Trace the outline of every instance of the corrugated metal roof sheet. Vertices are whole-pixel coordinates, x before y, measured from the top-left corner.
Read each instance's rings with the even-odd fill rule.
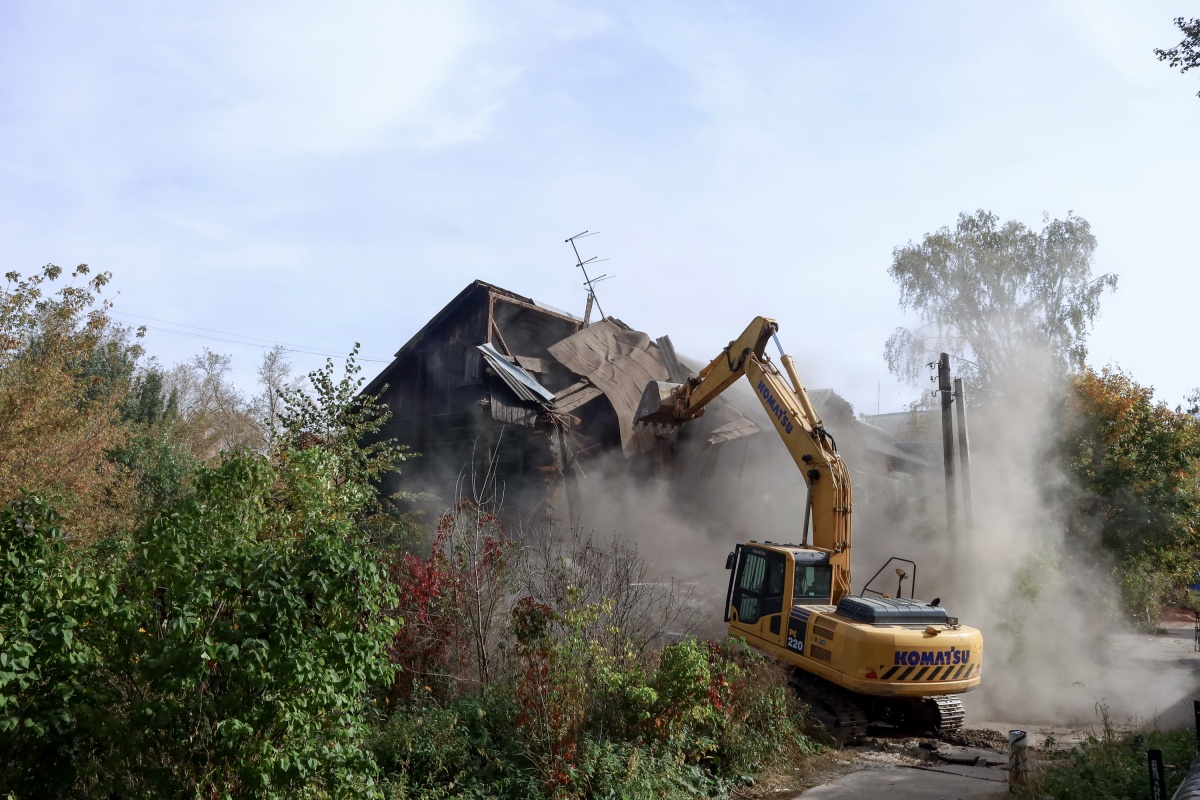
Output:
[[[553,406],[556,396],[540,384],[527,372],[522,367],[512,364],[489,344],[485,343],[477,346],[488,363],[507,385],[523,400],[546,406]]]

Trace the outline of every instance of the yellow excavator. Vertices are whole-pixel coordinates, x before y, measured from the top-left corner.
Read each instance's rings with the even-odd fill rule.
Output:
[[[843,740],[864,734],[872,721],[936,733],[956,730],[963,725],[963,705],[957,694],[979,686],[982,669],[982,637],[979,630],[962,625],[935,599],[927,603],[912,598],[917,565],[906,559],[889,559],[858,596],[851,595],[851,483],[849,473],[795,371],[793,360],[780,349],[780,361],[791,385],[766,355],[765,349],[778,330],[776,321],[760,316],[713,361],[683,384],[651,382],[646,388],[635,419],[642,424],[678,425],[701,415],[706,405],[744,375],[748,378],[803,477],[806,487],[806,507],[799,544],[751,540],[737,545],[725,564],[730,573],[725,605],[729,634],[793,667],[791,681],[830,733]],[[869,587],[894,561],[899,561],[895,596]],[[909,598],[901,596],[911,570]]]

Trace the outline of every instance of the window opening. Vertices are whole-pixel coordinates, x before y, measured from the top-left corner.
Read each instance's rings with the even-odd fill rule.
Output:
[[[793,604],[828,604],[831,597],[832,565],[806,565],[796,564],[793,597]]]

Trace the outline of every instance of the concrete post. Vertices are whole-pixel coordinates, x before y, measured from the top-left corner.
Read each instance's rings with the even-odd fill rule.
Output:
[[[1011,793],[1016,793],[1025,783],[1027,779],[1027,735],[1025,731],[1019,730],[1009,730],[1009,750],[1008,773],[1009,789]]]

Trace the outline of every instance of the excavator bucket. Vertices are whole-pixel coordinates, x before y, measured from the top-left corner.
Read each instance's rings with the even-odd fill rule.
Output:
[[[676,414],[677,405],[675,391],[681,385],[660,381],[650,381],[646,386],[634,418],[635,423],[644,424],[654,424],[677,425],[683,422]]]

